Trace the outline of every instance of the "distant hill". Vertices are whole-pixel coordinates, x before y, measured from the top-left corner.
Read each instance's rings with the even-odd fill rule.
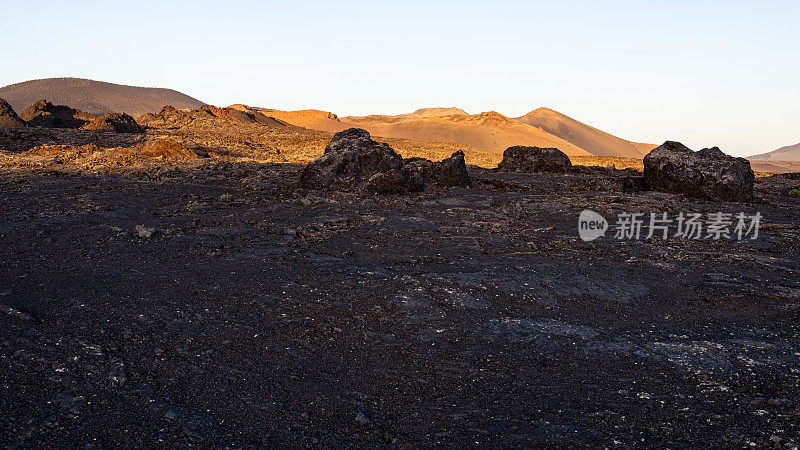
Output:
[[[293,125],[305,128],[335,133],[352,127],[352,125],[341,122],[335,114],[329,112],[311,109],[307,110],[289,111],[284,111],[265,108],[251,107],[241,104],[233,104],[229,108],[252,113],[258,112]]]
[[[376,137],[405,139],[426,142],[454,143],[498,153],[513,145],[527,145],[545,147],[556,147],[570,155],[589,155],[586,152],[565,141],[540,130],[515,121],[495,112],[470,115],[458,108],[425,108],[412,113],[390,116],[345,117],[341,119],[336,115],[329,112],[314,110],[285,111],[235,104],[229,108],[252,112],[259,112],[297,126],[334,133],[353,127],[364,128]]]
[[[437,108],[423,108],[418,110],[410,114],[415,116],[424,117],[438,117],[454,115],[468,115],[465,111],[459,108],[451,107],[441,107]]]
[[[755,172],[774,173],[796,172],[800,172],[800,161],[782,161],[760,160],[750,160],[751,167]]]
[[[365,129],[375,136],[391,138],[401,138],[427,142],[449,142],[501,153],[508,147],[518,145],[558,148],[568,155],[590,155],[587,151],[569,142],[540,129],[509,118],[493,111],[473,115],[459,114],[435,117],[413,114],[394,116],[343,117],[341,121]]]
[[[596,156],[610,156],[636,158],[642,158],[657,145],[631,142],[617,137],[585,124],[551,109],[545,108],[539,108],[523,116],[516,118],[516,120],[541,129],[551,134],[567,141],[579,147]]]
[[[512,119],[493,111],[471,115],[456,107],[438,108],[423,108],[411,113],[390,116],[382,115],[340,117],[332,113],[315,110],[289,111],[235,105],[231,107],[249,111],[258,111],[297,126],[330,132],[336,132],[352,127],[364,128],[376,137],[405,139],[426,142],[454,143],[501,154],[509,146],[520,145],[557,148],[572,156],[609,156],[641,159],[657,145],[632,142],[616,137],[547,108],[540,108],[520,118]]]
[[[47,79],[33,80],[10,85],[0,88],[0,98],[6,99],[16,111],[22,111],[38,100],[45,99],[55,104],[67,105],[85,112],[96,114],[123,112],[135,117],[145,113],[158,112],[164,105],[171,105],[179,109],[196,109],[206,103],[172,89],[137,87],[77,78],[51,78]]]
[[[794,145],[786,146],[767,153],[750,156],[748,159],[753,160],[780,161],[800,161],[800,144],[796,144]]]

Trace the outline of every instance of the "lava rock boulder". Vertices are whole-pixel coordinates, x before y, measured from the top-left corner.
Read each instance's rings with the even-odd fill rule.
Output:
[[[90,121],[79,128],[89,130],[94,130],[111,131],[121,133],[142,133],[143,131],[137,122],[130,115],[123,113],[113,113],[90,117]]]
[[[545,148],[521,146],[514,146],[506,149],[503,154],[503,158],[498,166],[498,170],[502,172],[520,172],[524,173],[543,172],[548,172],[565,173],[571,169],[572,164],[568,156],[561,151],[555,148]]]
[[[457,151],[448,158],[438,162],[431,161],[423,158],[411,158],[404,160],[404,167],[415,174],[422,179],[425,185],[433,185],[441,187],[470,186],[471,182],[466,167],[464,155],[463,151]]]
[[[426,179],[428,183],[442,187],[469,186],[471,183],[467,170],[465,162],[465,156],[463,152],[459,150],[451,155],[450,157],[439,162],[426,161],[424,165],[425,169]]]
[[[388,195],[395,194],[407,194],[424,190],[426,183],[424,172],[407,167],[401,167],[401,168],[375,174],[366,183],[362,189],[363,193],[374,194]]]
[[[374,141],[366,130],[351,128],[337,133],[326,147],[322,156],[309,163],[300,171],[300,185],[307,188],[318,189],[337,186],[352,186],[365,182],[375,175],[381,173],[400,169],[403,163],[402,157],[398,154],[387,144]]]
[[[326,147],[323,155],[310,163],[300,171],[300,183],[303,187],[315,189],[329,188],[358,189],[365,193],[378,194],[406,194],[423,190],[429,186],[449,187],[470,185],[470,179],[468,175],[463,152],[457,151],[445,160],[436,162],[421,158],[411,158],[404,160],[387,144],[373,141],[366,130],[352,128],[337,133]]]
[[[734,201],[747,202],[753,199],[754,172],[746,159],[729,156],[716,147],[703,149],[695,152],[678,142],[668,141],[651,151],[644,159],[644,176],[648,187],[653,190],[682,194],[696,198],[720,201]]]
[[[91,121],[78,117],[79,111],[64,105],[55,105],[43,99],[36,102],[23,111],[19,116],[31,126],[51,128],[79,128]]]
[[[14,129],[26,127],[26,123],[19,117],[8,102],[0,97],[0,129]]]
[[[369,179],[363,189],[366,193],[385,194],[405,194],[420,191],[430,186],[446,187],[469,186],[471,182],[467,172],[463,151],[457,151],[448,158],[442,161],[436,162],[421,158],[413,158],[405,159],[401,168],[377,174]]]

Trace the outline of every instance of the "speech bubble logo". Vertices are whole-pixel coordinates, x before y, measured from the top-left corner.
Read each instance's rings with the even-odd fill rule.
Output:
[[[586,209],[580,213],[578,221],[578,233],[581,239],[586,242],[589,242],[604,236],[608,228],[608,223],[604,217],[598,213],[594,211]]]

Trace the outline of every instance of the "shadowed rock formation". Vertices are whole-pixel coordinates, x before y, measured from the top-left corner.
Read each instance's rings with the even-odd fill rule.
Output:
[[[464,158],[464,153],[461,151],[456,151],[448,158],[439,162],[435,162],[422,158],[413,158],[404,160],[404,166],[421,174],[426,185],[431,184],[442,187],[457,186],[466,186],[470,185],[470,179],[468,175]]]
[[[90,121],[78,118],[79,111],[64,105],[55,105],[44,99],[37,101],[24,110],[19,116],[31,126],[50,128],[71,128],[78,129]]]
[[[123,133],[141,133],[142,129],[132,117],[124,113],[111,113],[99,115],[86,113],[63,105],[55,105],[43,99],[36,102],[23,111],[21,118],[32,126],[48,128],[64,128],[118,132]]]
[[[425,187],[424,172],[413,170],[408,167],[403,167],[398,169],[393,169],[389,171],[376,174],[371,177],[364,186],[362,190],[364,193],[373,194],[389,195],[394,194],[406,194],[423,190]]]
[[[387,144],[373,141],[367,131],[362,129],[352,128],[337,133],[326,147],[323,155],[310,163],[300,171],[300,184],[304,187],[317,189],[337,185],[349,185],[366,181],[375,174],[401,168],[402,164],[402,157],[398,154]]]
[[[695,152],[678,142],[668,141],[649,153],[644,159],[644,175],[648,186],[654,190],[683,194],[696,198],[723,201],[751,201],[753,196],[754,173],[746,159],[729,156],[716,147],[703,149]]]
[[[260,125],[286,129],[297,128],[282,121],[266,115],[259,111],[246,111],[231,107],[221,108],[209,105],[205,105],[195,110],[187,110],[177,109],[170,105],[166,105],[156,114],[147,113],[138,117],[136,121],[146,127],[170,125],[185,126],[197,119],[207,123],[219,119],[233,126],[240,125]]]
[[[92,117],[90,122],[82,126],[81,129],[91,130],[112,131],[122,133],[141,133],[142,129],[132,117],[124,113],[113,113]]]
[[[421,158],[413,158],[404,160],[404,165],[400,168],[377,174],[369,179],[363,189],[365,193],[384,194],[403,194],[422,190],[430,186],[444,187],[461,186],[467,186],[471,184],[466,168],[463,152],[457,151],[450,157],[440,162],[436,162]]]
[[[0,129],[13,129],[26,127],[26,123],[19,117],[8,102],[0,97]]]
[[[568,156],[556,148],[543,148],[535,147],[515,146],[507,148],[504,152],[502,161],[498,164],[498,170],[502,172],[521,172],[525,173],[538,172],[554,172],[563,173],[568,171],[573,166]]]
[[[248,124],[277,125],[283,126],[288,125],[284,122],[266,115],[259,111],[245,111],[240,109],[229,107],[225,108],[221,108],[209,105],[204,105],[198,109],[198,112],[203,113],[235,123]]]
[[[413,158],[404,160],[387,144],[373,141],[366,130],[352,128],[336,134],[326,147],[324,155],[308,164],[300,173],[300,184],[304,187],[318,189],[326,187],[357,187],[363,183],[362,190],[367,193],[384,194],[400,194],[418,191],[432,185],[443,187],[469,185],[470,181],[466,168],[463,152],[457,151],[443,161],[435,162],[422,158]]]

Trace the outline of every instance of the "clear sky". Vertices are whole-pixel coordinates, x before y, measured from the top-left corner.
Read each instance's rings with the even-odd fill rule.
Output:
[[[715,145],[732,154],[749,155],[800,142],[800,1],[503,1],[275,1],[139,1],[123,3],[73,0],[68,2],[0,0],[0,85],[47,77],[72,76],[126,84],[173,88],[220,107],[235,103],[284,109],[317,108],[344,115],[399,114],[430,106],[458,106],[471,113],[493,110],[514,117],[544,105],[623,138],[654,143],[677,139],[696,149]]]

